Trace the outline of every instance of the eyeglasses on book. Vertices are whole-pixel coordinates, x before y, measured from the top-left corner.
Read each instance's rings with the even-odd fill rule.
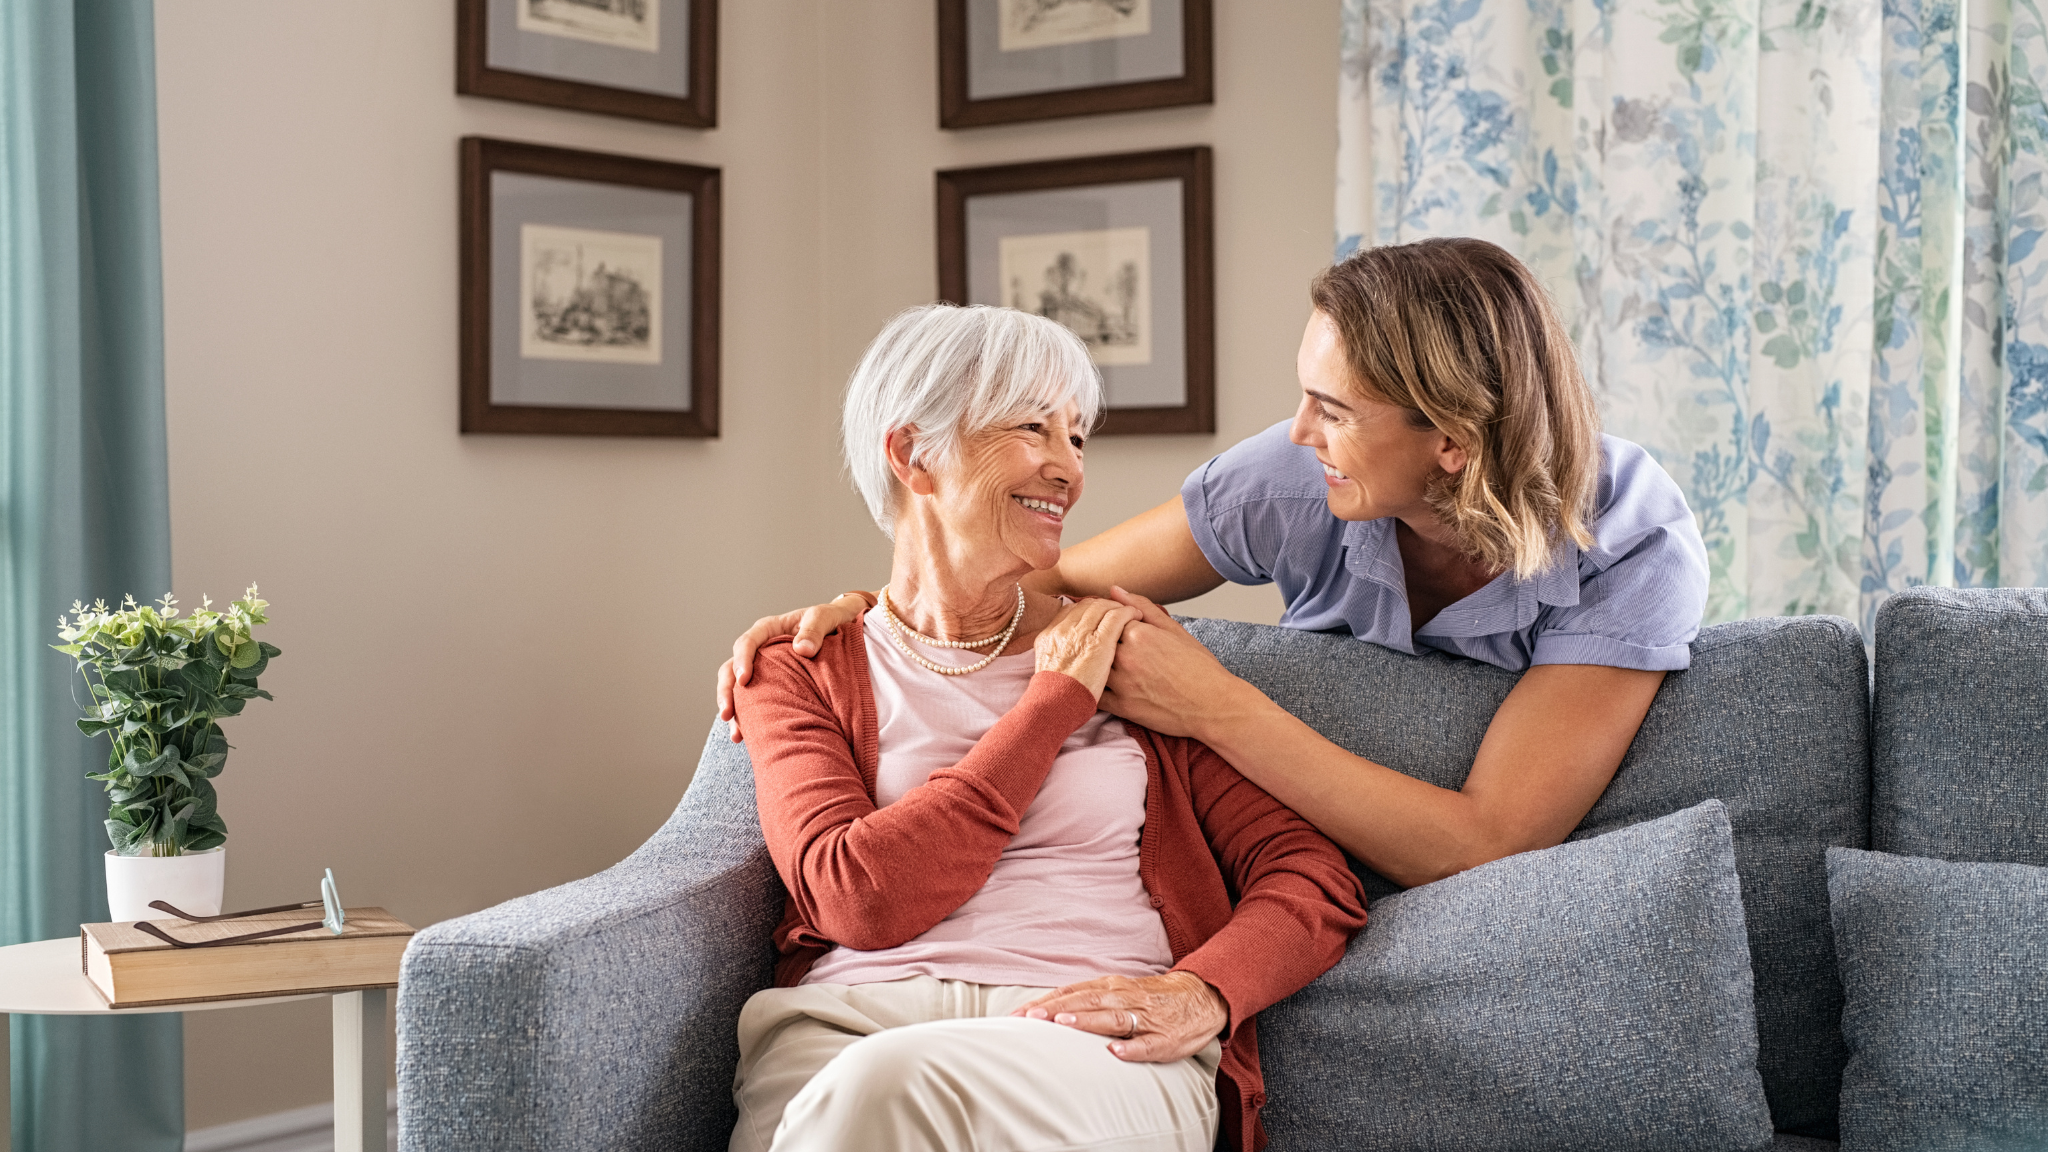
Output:
[[[196,916],[185,912],[162,900],[156,900],[147,905],[190,923],[213,923],[281,912],[321,907],[325,913],[322,920],[245,933],[218,939],[191,941],[177,939],[150,922],[136,923],[138,930],[179,948],[199,948],[231,945],[324,927],[336,936],[342,935],[345,927],[345,914],[331,869],[326,869],[321,885],[321,899],[210,916]]]

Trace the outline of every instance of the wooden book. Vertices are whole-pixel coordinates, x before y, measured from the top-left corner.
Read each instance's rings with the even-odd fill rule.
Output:
[[[177,948],[125,922],[81,925],[82,970],[111,1008],[342,991],[361,988],[397,986],[401,956],[415,930],[379,907],[347,908],[344,933],[338,937],[317,923],[305,931],[241,943],[200,948]],[[182,942],[216,940],[320,919],[317,908],[265,914],[209,923],[192,923],[176,919],[146,921]]]

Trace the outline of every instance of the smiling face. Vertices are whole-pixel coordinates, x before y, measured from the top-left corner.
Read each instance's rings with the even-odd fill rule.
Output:
[[[1458,471],[1465,462],[1464,452],[1432,425],[1416,426],[1409,410],[1366,395],[1354,385],[1337,326],[1320,310],[1311,316],[1296,360],[1303,397],[1289,433],[1292,443],[1313,448],[1324,469],[1330,511],[1340,519],[1357,522],[1396,516],[1413,526],[1432,524],[1436,518],[1426,499],[1427,485],[1441,473]]]
[[[934,518],[948,552],[980,569],[1043,570],[1058,564],[1064,517],[1080,497],[1083,486],[1082,452],[1086,437],[1078,407],[1070,404],[1062,410],[1024,414],[963,437],[958,463],[936,474],[919,471],[908,477],[914,497],[905,512]]]

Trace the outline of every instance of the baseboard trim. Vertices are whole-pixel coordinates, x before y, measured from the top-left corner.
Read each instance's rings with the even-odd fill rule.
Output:
[[[187,1132],[184,1152],[334,1152],[333,1104],[324,1103]],[[397,1149],[397,1093],[391,1090],[387,1097],[387,1120],[388,1148]]]

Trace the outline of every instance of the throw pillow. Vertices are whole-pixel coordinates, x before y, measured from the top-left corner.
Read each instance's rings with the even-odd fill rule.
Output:
[[[1844,1152],[2037,1150],[2048,1147],[2048,868],[2003,863],[1957,863],[1830,847],[1827,862],[1836,950],[1846,996],[1842,1027],[1850,1052],[1841,1093],[1841,1141]]]
[[[1750,962],[1729,822],[1721,802],[1712,800],[1665,817],[1543,851],[1521,854],[1379,900],[1345,959],[1316,983],[1261,1015],[1260,1036],[1269,1094],[1266,1120],[1275,1148],[1544,1152],[1726,1152],[1769,1146],[1773,1133],[1759,1072]]]

